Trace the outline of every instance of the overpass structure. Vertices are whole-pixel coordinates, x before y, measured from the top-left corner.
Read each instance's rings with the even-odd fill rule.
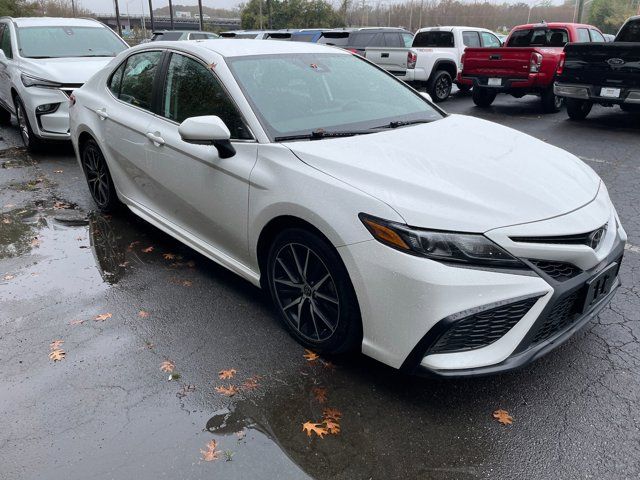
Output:
[[[144,25],[146,29],[151,30],[151,20],[149,16],[135,15],[120,15],[120,23],[124,29],[140,28]],[[218,29],[238,29],[240,26],[240,18],[203,18],[203,24]],[[200,21],[198,17],[181,18],[174,16],[173,21],[173,29],[178,30],[200,30]],[[168,16],[160,16],[154,15],[153,20],[155,30],[171,30],[171,18]],[[111,28],[117,31],[118,24],[116,15],[96,15],[97,19]]]

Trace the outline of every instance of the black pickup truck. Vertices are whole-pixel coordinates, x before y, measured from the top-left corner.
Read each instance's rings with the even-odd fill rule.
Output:
[[[573,43],[565,45],[564,54],[559,62],[554,89],[555,96],[566,97],[567,112],[570,118],[576,120],[584,120],[595,103],[605,106],[619,105],[624,111],[640,111],[640,15],[627,20],[612,43]]]

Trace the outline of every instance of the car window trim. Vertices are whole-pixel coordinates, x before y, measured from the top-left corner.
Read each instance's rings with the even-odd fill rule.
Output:
[[[477,47],[470,47],[465,44],[464,39],[464,35],[467,34],[475,34],[477,38],[480,47],[484,46],[483,45],[482,38],[479,31],[475,30],[465,30],[462,32],[463,46],[464,46],[468,48],[479,48]]]
[[[207,63],[196,55],[175,49],[166,49],[166,64],[163,63],[161,72],[159,71],[160,76],[158,81],[157,98],[154,99],[157,101],[157,112],[153,112],[155,116],[174,125],[179,125],[181,124],[163,116],[160,109],[170,61],[173,54],[179,54],[190,58],[201,64],[211,74],[212,74],[234,106],[240,116],[240,118],[252,137],[251,139],[238,139],[232,138],[229,140],[233,142],[252,143],[257,143],[256,136],[247,121],[245,116],[235,100],[226,87],[224,83],[216,73],[212,69],[208,67]],[[154,78],[154,87],[156,87],[155,82]]]

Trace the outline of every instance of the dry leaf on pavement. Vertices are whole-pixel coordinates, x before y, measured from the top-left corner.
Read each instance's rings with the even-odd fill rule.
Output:
[[[66,352],[63,350],[58,348],[53,350],[49,353],[49,358],[54,361],[54,362],[63,360],[66,356]]]
[[[235,375],[236,371],[235,369],[230,369],[226,370],[221,370],[218,374],[219,378],[224,380],[227,379],[231,379]]]
[[[160,366],[160,369],[165,372],[169,373],[173,372],[175,368],[175,364],[171,361],[169,360],[165,360],[167,361],[162,362]]]
[[[149,312],[142,310],[141,309],[138,313],[138,316],[141,318],[148,318],[150,316]]]
[[[226,396],[233,396],[238,393],[238,389],[237,387],[232,385],[227,385],[229,386],[217,386],[216,385],[215,390],[219,393]]]
[[[217,450],[217,444],[216,440],[210,440],[206,446],[206,450],[199,450],[202,454],[202,461],[210,462],[219,459],[219,453]]]
[[[174,260],[176,256],[174,255],[176,254],[168,253],[164,253],[163,256],[164,259],[167,260]]]
[[[327,399],[327,392],[326,388],[322,387],[313,387],[312,389],[312,393],[315,399],[320,403],[325,403]]]
[[[324,423],[328,433],[332,434],[336,434],[340,433],[340,426],[335,420],[328,418],[324,420]]]
[[[323,415],[325,419],[332,419],[336,421],[340,420],[342,416],[342,413],[338,410],[334,408],[325,408],[323,411]]]
[[[321,438],[328,433],[327,429],[323,425],[322,423],[315,423],[308,421],[302,424],[302,431],[307,433],[309,437],[314,433]]]
[[[509,415],[507,411],[505,410],[499,409],[495,411],[494,411],[492,415],[498,422],[504,425],[509,425],[513,423],[513,417]]]
[[[103,313],[105,314],[100,314],[95,316],[94,319],[96,321],[104,321],[112,317],[112,314],[110,313]]]
[[[154,247],[152,246],[150,246],[141,250],[143,251],[141,252],[146,253],[151,253],[154,249]]]
[[[305,349],[304,357],[307,361],[311,362],[317,360],[319,357],[319,355],[314,352],[307,349]]]
[[[59,340],[55,340],[50,343],[50,350],[52,350],[59,349],[64,342],[64,340],[58,339]]]

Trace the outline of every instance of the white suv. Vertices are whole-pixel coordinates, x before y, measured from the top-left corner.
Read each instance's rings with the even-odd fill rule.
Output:
[[[69,140],[68,97],[73,90],[80,87],[95,73],[104,67],[115,55],[128,48],[127,44],[109,28],[97,21],[88,19],[50,18],[17,18],[1,17],[0,22],[0,122],[9,123],[12,114],[16,115],[25,146],[34,151],[46,140]]]

